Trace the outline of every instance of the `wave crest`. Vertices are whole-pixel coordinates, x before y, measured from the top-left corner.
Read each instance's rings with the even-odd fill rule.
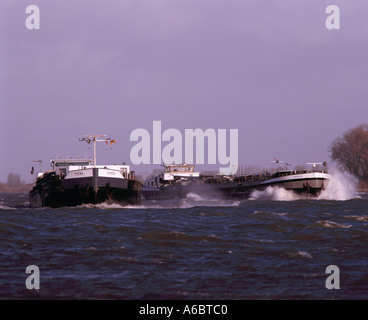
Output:
[[[337,171],[332,171],[329,175],[329,180],[325,189],[321,193],[318,198],[322,200],[338,200],[343,201],[353,199],[357,197],[356,192],[358,180],[350,174]]]
[[[0,210],[16,210],[16,208],[10,207],[3,205],[0,204]]]
[[[315,222],[314,226],[318,227],[331,228],[337,228],[348,229],[352,227],[352,225],[350,224],[345,224],[332,221],[324,220],[326,221],[319,221]]]
[[[281,187],[276,187],[268,186],[265,190],[261,191],[257,190],[252,192],[251,197],[250,195],[250,200],[263,200],[282,201],[291,201],[300,199],[303,198],[293,192],[285,189]]]

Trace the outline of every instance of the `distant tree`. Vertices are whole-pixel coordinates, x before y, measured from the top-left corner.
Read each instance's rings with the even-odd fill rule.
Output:
[[[364,124],[352,129],[351,129],[344,133],[344,135],[334,140],[330,148],[331,159],[336,162],[344,169],[358,177],[367,180],[368,178],[368,124]]]
[[[18,186],[22,185],[22,182],[19,174],[11,172],[10,172],[7,177],[7,185],[10,186]]]

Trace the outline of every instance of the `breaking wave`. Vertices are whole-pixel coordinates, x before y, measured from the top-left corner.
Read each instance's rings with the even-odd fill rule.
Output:
[[[302,197],[296,194],[281,187],[277,187],[277,186],[273,187],[269,186],[265,190],[261,191],[257,190],[252,192],[251,196],[250,196],[249,200],[263,200],[282,201],[291,201],[301,199]]]
[[[219,206],[223,207],[230,206],[239,206],[241,202],[237,200],[228,200],[211,197],[203,197],[197,193],[189,192],[183,202],[187,205],[192,206],[209,206],[207,207]]]
[[[92,204],[88,203],[77,206],[77,208],[87,208],[94,209],[92,208],[103,209],[119,209],[134,208],[134,206],[125,206],[117,203],[113,203],[103,202],[104,203]]]
[[[338,200],[343,201],[353,199],[357,197],[356,193],[357,183],[357,179],[347,173],[343,173],[338,171],[333,171],[329,173],[330,177],[329,182],[328,180],[327,186],[321,193],[318,198],[322,200]]]
[[[0,204],[0,210],[16,210],[16,208],[10,207],[3,205]]]
[[[204,201],[205,199],[201,196],[195,193],[189,192],[191,193],[188,193],[186,198],[190,200],[199,201]]]
[[[239,201],[230,200],[210,199],[204,198],[200,195],[195,193],[189,193],[186,197],[182,199],[158,200],[146,200],[144,199],[140,205],[125,205],[117,203],[113,203],[105,202],[97,204],[83,204],[76,207],[79,208],[83,208],[109,210],[120,209],[124,210],[131,209],[185,209],[191,208],[199,206],[211,207],[218,206],[224,207],[231,206],[239,206],[241,202]]]
[[[313,226],[317,227],[332,228],[338,228],[347,229],[352,227],[352,225],[350,224],[338,223],[333,221],[329,221],[325,220],[327,221],[317,221]]]
[[[305,251],[301,251],[299,250],[295,252],[290,252],[286,253],[289,257],[296,258],[313,259],[313,256],[309,253]]]

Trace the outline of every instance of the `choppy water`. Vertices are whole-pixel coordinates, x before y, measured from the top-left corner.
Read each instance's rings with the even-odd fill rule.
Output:
[[[46,208],[36,209],[29,208],[27,194],[0,194],[0,299],[219,299],[223,300],[242,299],[368,299],[368,194],[344,191],[338,195],[334,189],[320,199],[297,198],[284,190],[270,189],[262,193],[255,193],[251,199],[243,202],[235,201],[206,200],[192,193],[186,200],[166,202],[145,202],[139,207],[121,207],[117,205],[103,205],[55,209]],[[25,283],[27,276],[25,270],[28,265],[38,265],[40,272],[40,290],[27,290]],[[326,289],[327,265],[337,265],[340,271],[340,289]]]

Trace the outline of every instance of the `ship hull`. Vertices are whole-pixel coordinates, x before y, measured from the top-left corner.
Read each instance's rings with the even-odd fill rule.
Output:
[[[116,203],[123,205],[138,205],[141,201],[141,183],[135,180],[119,178],[106,177],[100,176],[98,169],[96,168],[85,174],[81,170],[81,177],[76,177],[60,180],[57,175],[51,173],[46,175],[44,179],[38,182],[29,194],[30,207],[52,207],[54,208],[66,206],[76,206],[84,204],[96,204],[105,202]]]
[[[285,176],[271,179],[255,180],[251,181],[233,180],[207,183],[200,182],[183,185],[178,184],[168,185],[164,187],[156,188],[152,188],[142,187],[142,194],[145,199],[152,200],[163,200],[175,198],[185,198],[190,193],[195,193],[205,198],[238,199],[248,199],[254,191],[261,191],[265,190],[269,187],[278,187],[299,194],[311,196],[318,196],[327,184],[328,178],[328,174],[324,173],[308,173],[306,174]]]
[[[253,191],[262,191],[270,187],[276,187],[284,189],[300,195],[317,196],[326,188],[328,181],[328,174],[315,172],[303,174],[283,176],[259,182],[245,183],[246,184],[240,183],[233,189],[234,196],[243,197],[250,196]]]

